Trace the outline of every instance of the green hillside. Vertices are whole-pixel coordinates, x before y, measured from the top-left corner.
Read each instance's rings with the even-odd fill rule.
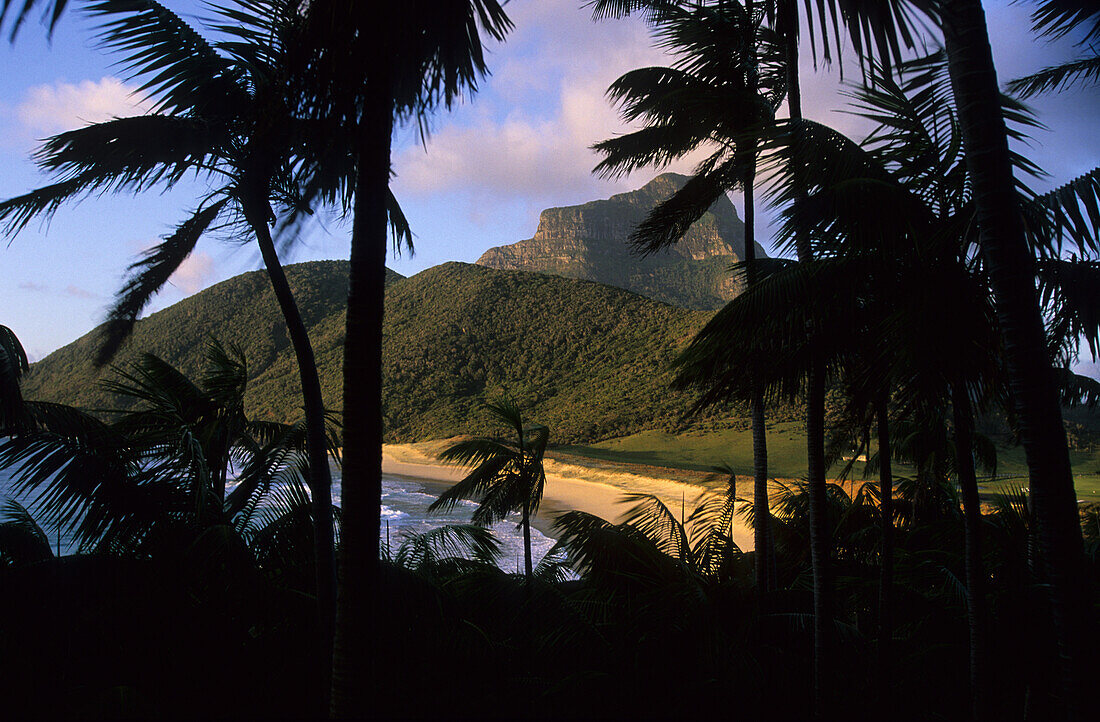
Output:
[[[479,404],[487,397],[508,392],[528,408],[531,417],[551,426],[555,443],[584,443],[651,430],[682,431],[689,398],[669,391],[667,364],[709,315],[669,306],[626,291],[591,282],[449,262],[404,280],[393,273],[387,292],[384,365],[385,379],[384,410],[388,441],[414,441],[490,430]],[[200,369],[204,345],[210,336],[242,346],[251,370],[250,411],[266,418],[289,420],[299,417],[299,386],[292,351],[265,274],[253,272],[230,279],[142,320],[115,364],[124,365],[140,351],[155,352],[193,375]],[[287,272],[313,339],[327,407],[339,410],[347,264],[326,260],[289,266]],[[35,363],[25,385],[25,396],[96,409],[116,408],[119,402],[100,391],[92,364],[95,331]],[[693,420],[693,428],[730,425],[721,415]]]
[[[132,337],[115,359],[116,366],[125,366],[141,352],[150,352],[165,358],[189,374],[197,374],[202,367],[203,352],[210,337],[239,345],[245,352],[252,379],[249,396],[252,411],[273,418],[294,418],[301,401],[291,400],[299,388],[295,372],[291,378],[283,378],[287,370],[293,370],[293,351],[266,274],[257,270],[224,281],[139,321]],[[116,408],[120,402],[101,391],[96,381],[111,372],[96,372],[92,365],[98,334],[98,328],[33,365],[25,383],[24,394],[29,398],[39,398],[93,409]],[[320,348],[337,342],[329,336],[329,327],[342,327],[347,288],[347,262],[321,261],[291,265],[286,272],[306,325],[314,330],[313,341]]]

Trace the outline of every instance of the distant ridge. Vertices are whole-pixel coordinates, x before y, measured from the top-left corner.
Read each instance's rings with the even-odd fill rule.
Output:
[[[668,250],[643,258],[631,253],[628,240],[632,232],[654,206],[671,196],[688,181],[686,176],[666,172],[637,190],[580,205],[543,210],[533,238],[487,250],[477,261],[478,265],[499,269],[532,271],[604,283],[629,290],[674,305],[701,310],[716,310],[735,296],[739,289],[729,273],[729,267],[744,258],[744,226],[728,198],[723,196],[691,227],[682,240]],[[764,256],[763,249],[758,246],[757,255]]]
[[[446,263],[405,279],[392,272],[386,293],[384,365],[384,411],[388,441],[413,441],[495,431],[480,407],[485,399],[507,393],[524,405],[529,417],[551,426],[553,443],[581,443],[630,434],[649,429],[680,430],[691,398],[670,391],[668,363],[710,315],[674,307],[608,285],[525,272],[503,271],[460,263]],[[252,272],[229,279],[142,320],[115,363],[125,365],[141,351],[154,352],[190,374],[198,374],[206,341],[211,337],[241,346],[250,366],[249,411],[265,418],[293,421],[301,416],[298,378],[287,336],[265,274]],[[313,340],[327,408],[340,411],[347,262],[323,261],[287,266],[287,273]],[[27,398],[56,401],[96,409],[116,408],[118,403],[98,387],[99,374],[90,366],[96,339],[94,331],[33,365],[24,389]],[[692,425],[728,425],[722,415],[692,420]]]

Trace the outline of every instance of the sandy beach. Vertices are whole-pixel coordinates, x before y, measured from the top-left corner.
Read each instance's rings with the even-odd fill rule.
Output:
[[[654,494],[677,513],[684,504],[688,516],[705,487],[706,474],[668,470],[667,476],[661,476],[659,467],[635,467],[572,457],[564,458],[547,458],[544,463],[547,479],[542,504],[532,524],[547,536],[556,536],[553,527],[554,516],[565,511],[578,509],[617,523],[628,505],[619,503],[625,493],[636,492]],[[442,464],[435,457],[447,442],[423,442],[415,444],[388,444],[383,446],[383,471],[388,474],[410,477],[447,487],[464,477],[464,469]],[[743,551],[753,549],[753,539],[751,529],[739,523],[734,528],[734,540]],[[698,478],[696,484],[666,477],[674,475],[681,477]],[[738,477],[738,483],[750,489],[751,477]]]

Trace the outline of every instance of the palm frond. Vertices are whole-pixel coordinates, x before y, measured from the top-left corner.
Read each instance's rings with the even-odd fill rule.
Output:
[[[1080,253],[1100,251],[1100,167],[1090,171],[1053,190],[1034,199],[1033,204],[1045,210],[1048,215],[1046,222],[1051,226],[1048,237],[1056,241],[1056,248],[1061,248],[1061,238],[1068,238]]]
[[[929,25],[938,25],[939,5],[932,0],[804,0],[804,15],[808,28],[812,54],[815,64],[819,59],[826,64],[831,64],[835,53],[838,57],[844,44],[849,44],[865,73],[874,62],[886,68],[901,62],[922,44],[922,35]]]
[[[1100,56],[1095,54],[1058,65],[1046,67],[1030,75],[1015,79],[1009,82],[1006,87],[1009,92],[1025,99],[1046,93],[1059,92],[1077,87],[1088,87],[1100,82]]]
[[[68,5],[68,0],[22,0],[22,7],[19,7],[19,0],[3,0],[0,10],[0,28],[6,19],[11,19],[11,27],[9,39],[13,42],[26,19],[37,9],[42,10],[42,18],[46,21],[48,33],[51,37],[57,23]],[[9,16],[9,11],[15,9],[14,13]]]
[[[53,552],[48,537],[27,509],[13,499],[6,499],[0,509],[0,565],[25,565],[52,558]]]
[[[585,4],[592,9],[592,16],[594,20],[615,19],[632,16],[640,16],[646,19],[651,19],[663,11],[675,9],[683,4],[682,0],[590,0]]]
[[[1059,38],[1077,27],[1086,26],[1085,34],[1079,42],[1087,44],[1100,37],[1100,11],[1092,0],[1042,0],[1032,13],[1033,29],[1040,34],[1053,38]]]
[[[15,428],[23,416],[23,401],[20,389],[20,376],[30,368],[25,351],[15,334],[7,327],[0,324],[0,434],[5,434],[7,429]]]
[[[457,464],[463,466],[478,466],[489,460],[505,457],[511,457],[516,455],[517,449],[495,439],[479,437],[456,442],[439,454],[439,459],[444,462]]]
[[[1100,357],[1100,261],[1049,258],[1038,261],[1036,272],[1041,302],[1045,312],[1048,342],[1052,355],[1062,360],[1071,361],[1077,359],[1077,348],[1081,338],[1085,340],[1094,360]]]
[[[39,218],[45,222],[49,220],[61,205],[98,188],[110,185],[113,179],[97,174],[82,176],[42,187],[28,193],[8,199],[0,203],[0,221],[3,225],[5,235],[11,237],[22,231],[29,222],[35,218]]]
[[[392,192],[388,189],[386,203],[387,213],[395,252],[399,254],[402,246],[412,255],[414,251],[413,238],[411,227],[397,199]]]
[[[670,197],[653,208],[642,223],[631,233],[630,242],[633,247],[644,255],[652,254],[676,242],[729,190],[741,183],[745,169],[741,163],[731,158],[709,172],[696,174],[687,181],[684,186]]]
[[[505,397],[497,401],[485,403],[485,409],[493,416],[516,432],[518,438],[522,438],[523,434],[524,424],[521,411],[519,406],[511,397]]]
[[[433,512],[438,510],[445,511],[452,509],[459,501],[468,500],[480,501],[483,497],[502,476],[505,470],[512,462],[511,457],[499,456],[482,461],[469,475],[442,493],[438,499],[429,506],[428,511]]]
[[[560,538],[551,553],[565,552],[575,570],[583,577],[593,578],[602,583],[611,585],[636,582],[651,583],[677,577],[684,566],[663,552],[654,542],[632,525],[626,524],[616,525],[594,515],[578,511],[569,511],[555,517],[555,528]]]
[[[484,564],[494,564],[500,555],[501,543],[487,528],[471,524],[449,524],[421,533],[409,535],[402,542],[394,556],[394,564],[413,570],[419,570],[436,565],[448,559],[465,559]]]
[[[592,171],[602,178],[618,178],[647,166],[664,167],[698,147],[707,138],[691,132],[686,133],[674,126],[659,125],[648,127],[594,144],[591,148],[604,157]]]
[[[33,155],[37,165],[45,171],[59,175],[64,180],[83,178],[89,189],[125,189],[138,192],[156,185],[171,189],[188,171],[209,171],[212,156],[225,152],[232,141],[226,126],[202,119],[164,114],[151,114],[108,120],[58,134],[46,139]],[[94,186],[88,185],[88,179],[103,179]]]
[[[633,527],[650,540],[663,552],[674,559],[690,563],[691,557],[691,547],[683,522],[678,520],[669,508],[657,497],[651,494],[637,493],[629,493],[624,495],[621,503],[630,503],[634,504],[623,515],[623,524]]]
[[[691,556],[700,572],[706,575],[717,575],[730,560],[741,552],[733,540],[733,521],[738,504],[736,474],[730,465],[715,467],[716,472],[726,477],[725,492],[721,494],[708,494],[700,497],[686,523],[692,537]]]
[[[220,117],[232,112],[232,108],[247,101],[247,93],[242,87],[232,65],[198,32],[173,12],[154,0],[93,0],[85,11],[98,21],[101,46],[123,54],[122,65],[132,78],[144,80],[139,90],[155,100],[157,112],[181,115],[192,113],[212,118]]]
[[[1060,390],[1062,403],[1071,406],[1083,405],[1089,408],[1095,408],[1100,401],[1100,381],[1088,376],[1077,374],[1066,368],[1055,368],[1056,382]]]
[[[248,366],[242,349],[237,344],[231,344],[227,347],[215,339],[210,339],[207,344],[205,355],[206,367],[201,381],[201,386],[207,397],[224,408],[242,406],[248,380]]]
[[[97,366],[105,364],[113,357],[132,330],[140,313],[194,249],[200,238],[210,227],[228,202],[223,199],[195,212],[192,216],[179,225],[174,233],[164,238],[162,242],[145,253],[145,257],[128,267],[129,277],[109,313],[101,334],[100,346],[96,359]]]
[[[556,586],[576,576],[571,568],[569,557],[565,551],[555,544],[540,560],[533,570],[534,577],[542,582]]]

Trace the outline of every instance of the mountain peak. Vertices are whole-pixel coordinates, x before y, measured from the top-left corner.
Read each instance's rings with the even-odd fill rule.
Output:
[[[719,309],[740,290],[728,272],[729,266],[744,258],[744,227],[729,199],[723,196],[692,226],[680,241],[665,251],[642,258],[632,254],[628,241],[631,234],[652,208],[678,191],[690,179],[680,174],[663,173],[636,190],[574,206],[547,209],[541,212],[538,227],[531,239],[489,249],[478,260],[478,265],[507,270],[526,270],[604,283],[633,291],[670,304],[699,309]]]

